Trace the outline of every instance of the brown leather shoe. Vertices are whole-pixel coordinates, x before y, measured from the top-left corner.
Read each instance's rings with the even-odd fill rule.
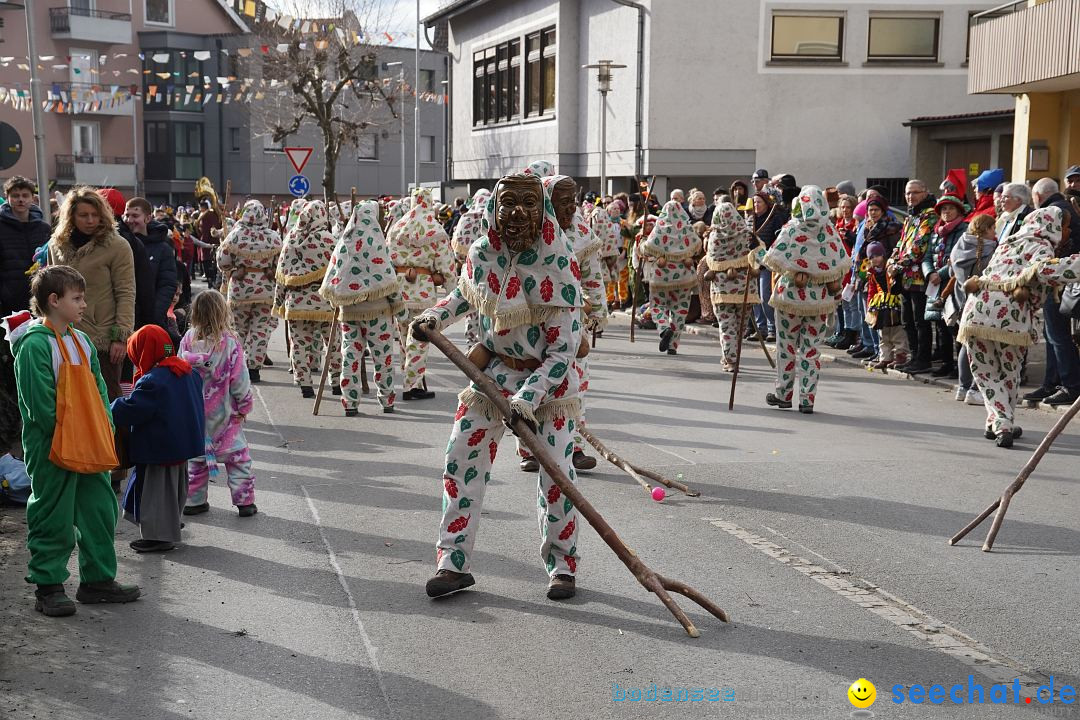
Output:
[[[436,575],[426,582],[426,594],[432,598],[443,596],[469,587],[475,584],[475,578],[470,573],[461,573],[443,569],[437,571]]]
[[[548,585],[547,594],[547,598],[553,600],[569,599],[575,596],[576,592],[576,582],[574,576],[566,574],[558,574],[551,577]]]
[[[582,450],[574,450],[572,457],[572,464],[576,470],[592,470],[597,466],[597,462],[596,458],[585,454]]]

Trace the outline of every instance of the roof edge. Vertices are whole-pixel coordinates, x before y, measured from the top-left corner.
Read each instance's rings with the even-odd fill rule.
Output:
[[[489,0],[454,0],[440,8],[432,14],[422,19],[422,23],[427,26],[433,26],[439,21],[448,19],[463,12],[470,9],[474,6],[487,2]]]
[[[1013,108],[1004,110],[990,111],[953,115],[916,117],[902,123],[903,127],[915,127],[933,125],[958,124],[967,122],[989,120],[1001,120],[1016,116]]]

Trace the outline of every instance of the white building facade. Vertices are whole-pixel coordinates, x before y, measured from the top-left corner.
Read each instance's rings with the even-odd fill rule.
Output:
[[[885,180],[895,187],[911,176],[911,134],[902,124],[911,118],[1005,110],[1011,106],[1007,98],[966,95],[969,16],[995,6],[994,2],[937,1],[674,0],[455,0],[424,21],[431,26],[446,21],[451,62],[451,179],[479,187],[536,159],[546,159],[593,189],[599,189],[600,102],[595,71],[581,67],[605,59],[628,67],[615,71],[614,88],[608,96],[607,167],[610,191],[629,190],[656,174],[656,192],[696,186],[709,191],[765,167],[770,173],[791,172],[800,183],[830,185],[847,178],[859,185]]]

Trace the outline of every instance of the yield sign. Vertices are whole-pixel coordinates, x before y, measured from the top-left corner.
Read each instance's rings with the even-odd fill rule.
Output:
[[[295,169],[297,174],[301,174],[306,163],[309,159],[313,151],[313,147],[286,147],[282,149]]]

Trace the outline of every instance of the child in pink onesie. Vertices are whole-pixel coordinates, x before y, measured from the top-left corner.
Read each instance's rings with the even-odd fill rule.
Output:
[[[243,422],[254,405],[249,375],[240,341],[228,326],[230,316],[225,298],[218,291],[208,290],[196,296],[191,308],[191,327],[180,342],[180,355],[202,376],[206,434],[206,456],[189,461],[188,501],[183,513],[188,516],[208,512],[207,482],[218,476],[220,467],[224,466],[233,502],[237,507],[240,517],[249,517],[257,512],[254,497],[255,478],[246,438],[243,432]]]

